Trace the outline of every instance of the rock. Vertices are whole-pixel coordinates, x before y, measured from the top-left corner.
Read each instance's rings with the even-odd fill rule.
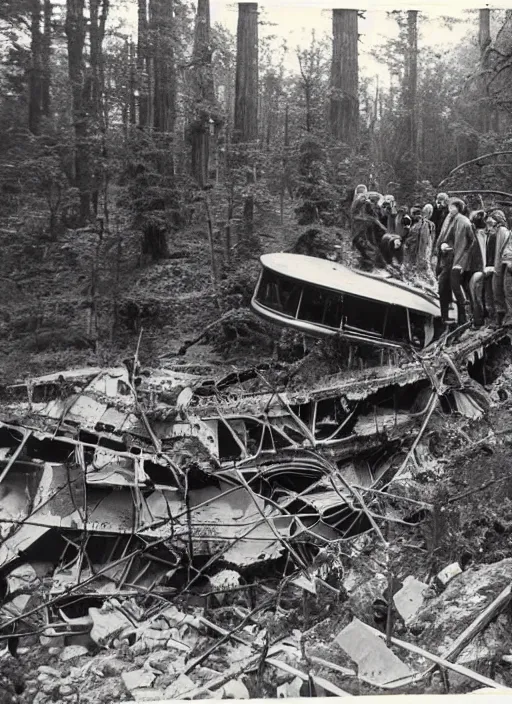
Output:
[[[54,637],[41,635],[39,639],[41,645],[51,648],[54,647],[61,649],[65,646],[65,640],[64,636],[58,636]]]
[[[277,698],[299,698],[302,685],[304,681],[299,677],[295,677],[292,681],[283,684],[277,687]]]
[[[88,654],[88,650],[84,646],[78,645],[73,645],[69,646],[66,646],[60,655],[60,659],[65,662],[66,662],[75,658],[81,657]]]
[[[441,656],[448,652],[452,644],[465,629],[472,624],[482,611],[492,603],[495,599],[512,580],[512,558],[507,558],[499,562],[472,567],[466,570],[448,585],[442,594],[430,600],[417,614],[411,624],[421,632],[418,644],[433,654]],[[501,652],[507,651],[510,641],[508,634],[501,644]]]
[[[165,691],[165,698],[170,699],[180,699],[187,691],[195,689],[196,685],[188,676],[182,673]]]
[[[48,699],[46,695],[46,694],[41,691],[39,691],[35,696],[32,702],[32,704],[44,704]]]
[[[173,653],[166,650],[160,650],[153,653],[148,657],[147,662],[148,666],[152,667],[162,673],[167,673],[168,669],[168,665],[175,657]]]
[[[69,696],[74,693],[74,691],[72,687],[68,685],[61,685],[59,689],[59,694],[62,696]]]
[[[43,665],[42,665],[37,668],[39,673],[43,674],[48,675],[51,677],[55,677],[60,678],[61,676],[61,672],[51,667]]]
[[[166,641],[166,646],[167,648],[177,650],[183,652],[188,652],[192,649],[190,647],[176,639],[172,638],[171,638]]]
[[[90,636],[97,645],[105,645],[105,644],[131,625],[131,623],[125,615],[114,607],[109,609],[108,601],[101,609],[91,607],[88,612],[93,622],[93,626],[90,632]]]
[[[59,688],[59,684],[54,681],[49,681],[42,683],[42,684],[41,688],[43,693],[51,695]]]
[[[403,678],[413,674],[409,667],[396,656],[385,644],[382,639],[367,626],[356,618],[336,636],[335,641],[358,666],[358,673],[360,677],[378,685]]]
[[[131,695],[135,701],[151,701],[153,702],[165,700],[167,697],[164,689],[155,689],[141,688],[132,690]]]
[[[219,692],[219,696],[222,692],[222,699],[249,699],[250,697],[249,693],[244,683],[240,680],[231,680],[223,686]]]
[[[113,657],[109,657],[102,662],[96,664],[96,669],[100,672],[106,677],[117,676],[121,675],[128,670],[132,665],[123,661],[118,658]]]
[[[458,562],[454,562],[449,565],[442,570],[438,573],[436,578],[442,586],[446,586],[453,578],[461,574],[463,570]]]
[[[373,605],[376,599],[381,599],[387,587],[387,578],[382,574],[378,574],[369,579],[367,578],[360,582],[357,577],[351,575],[347,580],[352,588],[351,589],[349,598],[346,603],[347,608],[350,609],[350,613],[362,620],[367,620],[373,617]]]
[[[412,621],[415,616],[422,607],[425,600],[425,595],[429,588],[427,584],[418,580],[412,576],[408,576],[404,581],[401,589],[394,595],[393,599],[396,609],[407,625]]]
[[[159,618],[151,622],[151,624],[150,628],[153,630],[160,631],[167,630],[169,629],[169,625],[167,621],[163,618]]]
[[[182,673],[185,668],[185,660],[184,656],[179,656],[174,658],[167,664],[167,672],[170,674],[178,675]]]
[[[141,669],[140,669],[122,673],[121,677],[126,688],[131,692],[136,689],[141,688],[146,688],[150,687],[155,679],[155,674],[149,671]]]
[[[53,647],[48,648],[48,654],[52,656],[57,656],[61,653],[62,649],[62,648],[57,646],[53,646]]]

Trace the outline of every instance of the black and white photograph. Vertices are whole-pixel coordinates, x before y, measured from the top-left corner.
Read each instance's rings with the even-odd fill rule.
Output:
[[[409,702],[424,694],[448,703],[454,695],[512,695],[512,8],[452,3],[331,3],[311,0],[0,0],[0,704],[134,704],[139,702],[356,697]]]

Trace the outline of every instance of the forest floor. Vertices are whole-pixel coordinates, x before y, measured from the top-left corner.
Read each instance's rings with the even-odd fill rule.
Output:
[[[262,233],[256,253],[249,255],[235,238],[231,266],[224,264],[226,257],[222,241],[223,232],[216,231],[215,252],[220,277],[217,286],[213,285],[211,259],[206,223],[200,212],[197,222],[169,236],[170,258],[159,262],[141,262],[139,236],[120,224],[100,242],[94,230],[68,231],[52,241],[21,232],[10,222],[0,231],[0,244],[3,254],[0,263],[0,280],[5,293],[0,302],[0,383],[22,376],[39,374],[77,366],[115,364],[134,354],[141,331],[140,357],[146,365],[159,366],[165,356],[176,354],[184,342],[195,337],[233,305],[247,304],[259,272],[258,259],[260,253],[288,250],[299,237],[293,218],[293,204],[286,204],[282,225],[279,213],[272,209],[256,214],[255,229]],[[247,363],[269,352],[265,349],[257,349],[257,344],[228,347],[222,357],[205,341],[189,349],[185,361],[214,364],[223,361]]]
[[[42,241],[18,232],[11,222],[0,230],[0,277],[6,293],[0,302],[0,384],[9,384],[18,378],[82,366],[115,365],[134,354],[140,339],[140,358],[146,366],[164,366],[168,359],[199,366],[250,365],[275,355],[275,343],[265,327],[246,323],[242,337],[231,328],[214,328],[211,335],[179,357],[180,348],[230,309],[244,310],[258,274],[258,254],[292,249],[301,233],[294,223],[292,205],[287,204],[282,225],[277,210],[256,214],[261,251],[251,256],[234,252],[235,265],[213,287],[210,252],[205,223],[198,222],[172,236],[168,261],[139,264],[137,233],[115,231],[100,243],[95,231],[69,232],[52,241]],[[489,565],[499,564],[512,575],[510,540],[512,529],[512,430],[509,419],[512,408],[512,355],[501,347],[488,385],[494,404],[486,418],[474,421],[436,411],[417,453],[420,465],[403,492],[432,503],[433,511],[415,526],[393,526],[386,539],[394,546],[393,570],[401,582],[409,575],[427,581],[452,562],[459,562],[465,572],[456,579],[471,581]],[[48,704],[54,700],[85,704],[130,700],[129,673],[147,672],[155,690],[168,692],[176,678],[176,654],[162,647],[144,650],[117,640],[108,648],[76,653],[67,660],[65,643],[45,644],[22,639],[20,646],[31,648],[31,658],[0,656],[0,703]],[[315,596],[299,588],[284,590],[282,603],[262,611],[247,631],[256,640],[265,633],[273,637],[300,632],[308,644],[308,651],[346,668],[351,666],[333,640],[355,614],[367,623],[374,623],[374,603],[385,591],[378,559],[382,551],[373,534],[362,538],[353,557],[342,556],[346,572],[339,577],[340,599],[321,589]],[[512,649],[512,613],[509,607],[501,616],[506,633],[494,645],[478,641],[476,655],[465,664],[507,686],[512,686],[512,667],[501,658]],[[287,696],[299,695],[300,686],[269,666],[242,678],[251,696],[277,696],[277,686],[285,685]],[[197,687],[248,654],[234,651],[235,646],[227,644],[189,676]],[[355,678],[316,667],[315,672],[352,694],[386,693]],[[216,605],[208,615],[229,629],[236,620],[236,610],[248,605],[235,598]],[[443,693],[451,684],[441,676],[397,691]],[[443,630],[446,604],[441,590],[432,604],[433,629]],[[455,638],[472,608],[463,601],[455,605],[451,635]],[[203,601],[190,594],[180,608],[202,615]],[[450,691],[466,691],[478,686],[466,678],[452,678]],[[202,652],[211,642],[204,633],[193,641],[194,652]],[[395,633],[406,640],[414,640],[415,631],[398,625]],[[225,260],[220,234],[215,251],[219,263]],[[297,665],[302,672],[315,669],[307,658]],[[348,577],[358,585],[347,595],[343,586]],[[486,587],[493,592],[492,569]]]

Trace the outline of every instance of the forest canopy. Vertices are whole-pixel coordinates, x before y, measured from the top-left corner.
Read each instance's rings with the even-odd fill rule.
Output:
[[[6,252],[0,273],[8,291],[1,310],[8,340],[33,327],[28,321],[13,325],[13,306],[24,305],[23,320],[37,319],[36,329],[52,333],[57,324],[67,331],[71,314],[85,346],[112,344],[123,330],[135,333],[146,316],[164,327],[172,319],[153,283],[157,264],[194,258],[193,270],[170,263],[162,277],[175,292],[194,278],[210,285],[217,315],[247,301],[254,276],[246,271],[268,245],[290,247],[309,228],[320,228],[324,242],[333,237],[346,247],[349,206],[355,186],[360,183],[407,204],[432,199],[440,183],[448,192],[478,190],[506,207],[512,201],[511,136],[512,11],[474,10],[452,17],[431,16],[417,10],[388,12],[381,28],[370,12],[318,9],[319,26],[302,33],[300,44],[272,21],[264,6],[251,2],[230,7],[233,29],[212,20],[209,0],[129,0],[7,0],[0,5],[0,172],[2,240]],[[42,277],[47,260],[46,284],[25,286],[30,274]]]

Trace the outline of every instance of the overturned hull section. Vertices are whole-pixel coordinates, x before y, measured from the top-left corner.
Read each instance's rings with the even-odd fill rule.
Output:
[[[278,253],[261,256],[261,274],[251,302],[253,312],[277,325],[294,328],[313,337],[339,337],[351,342],[356,342],[394,349],[409,345],[419,349],[427,347],[443,328],[438,296],[431,290],[415,288],[390,277],[387,272],[381,276],[355,271],[335,262],[296,254]],[[452,303],[450,318],[456,319],[456,308]]]

